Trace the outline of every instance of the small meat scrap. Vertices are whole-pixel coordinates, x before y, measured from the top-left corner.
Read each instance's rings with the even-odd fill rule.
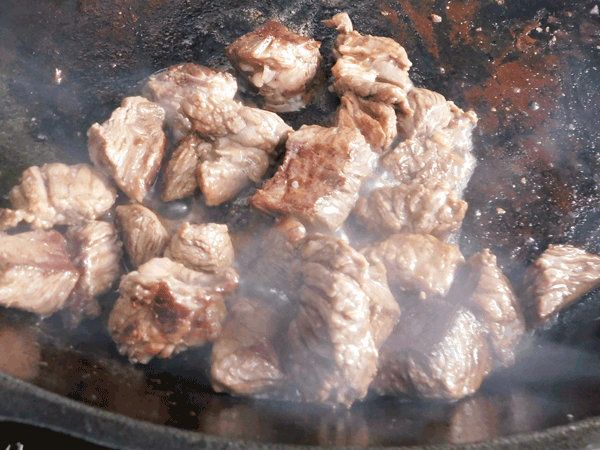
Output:
[[[386,186],[372,190],[368,195],[359,199],[353,212],[356,217],[372,231],[380,235],[387,235],[397,233],[430,234],[443,241],[449,235],[459,230],[465,215],[468,204],[463,200],[459,199],[451,184],[444,180],[434,178],[425,180],[414,180],[407,183],[394,186]]]
[[[74,225],[98,218],[112,207],[118,194],[106,176],[91,166],[83,164],[69,166],[61,163],[50,163],[41,167],[33,166],[25,170],[21,176],[20,183],[11,190],[9,197],[13,209],[1,210],[0,219],[0,230],[14,227],[22,221],[30,223],[34,229],[48,229],[56,225]]]
[[[600,256],[589,253],[579,248],[569,245],[550,245],[527,271],[524,284],[527,286],[523,300],[523,311],[530,326],[537,327],[550,319],[552,315],[573,303],[581,296],[600,285]]]
[[[454,305],[441,301],[420,301],[413,307],[405,311],[393,333],[381,347],[377,375],[371,386],[380,395],[404,393],[429,399],[452,400],[458,399],[474,393],[492,369],[492,364],[485,329],[472,312],[460,305]]]
[[[212,144],[204,140],[194,133],[190,133],[187,137],[182,140],[169,159],[164,170],[164,185],[161,197],[164,202],[167,202],[193,195],[199,187],[197,176],[198,165],[201,157],[205,154],[212,151]]]
[[[236,80],[231,74],[190,63],[183,63],[171,67],[149,77],[144,89],[144,96],[164,108],[166,114],[165,121],[171,128],[175,141],[179,141],[191,132],[192,126],[190,120],[178,110],[183,100],[198,92],[205,97],[209,97],[216,101],[233,99],[236,94],[238,88]]]
[[[110,314],[108,326],[111,336],[116,343],[121,354],[127,355],[132,363],[147,363],[154,357],[166,358],[189,348],[201,346],[206,342],[215,340],[221,332],[221,325],[227,314],[223,296],[236,288],[239,282],[237,274],[232,268],[220,274],[207,274],[193,271],[167,258],[154,258],[122,278],[119,289],[121,294]]]
[[[371,101],[357,97],[353,92],[348,91],[341,98],[341,104],[337,112],[337,127],[343,127],[358,128],[373,151],[379,154],[388,149],[397,134],[396,113],[390,105],[378,102]]]
[[[286,144],[287,150],[284,161],[273,178],[267,181],[250,199],[251,204],[259,210],[294,217],[305,224],[334,231],[345,221],[357,200],[363,178],[371,172],[370,165],[373,154],[361,133],[356,128],[324,128],[316,125],[304,126],[290,135]]]
[[[241,37],[226,48],[225,52],[232,65],[257,88],[265,100],[265,107],[270,110],[278,112],[298,111],[311,101],[315,93],[317,84],[323,77],[321,68],[322,58],[319,51],[321,43],[312,39],[293,33],[283,25],[271,20],[255,30]]]
[[[116,208],[117,221],[126,251],[132,263],[137,267],[153,258],[162,256],[165,249],[169,242],[169,234],[155,213],[149,209],[141,205],[121,205]]]
[[[109,119],[101,125],[96,122],[88,131],[88,144],[90,157],[95,166],[114,178],[117,184],[127,196],[136,201],[141,203],[152,185],[159,171],[165,150],[166,138],[163,131],[164,109],[142,97],[127,97],[122,102],[121,106],[114,111]]]
[[[48,316],[63,308],[67,299],[73,290],[80,276],[79,271],[72,263],[66,249],[66,241],[58,231],[43,231],[39,230],[13,235],[0,235],[0,305],[34,312],[43,316]]]
[[[121,273],[120,262],[122,254],[122,244],[119,239],[118,232],[111,223],[102,221],[91,221],[84,224],[72,226],[66,231],[67,249],[73,262],[80,272],[81,276],[65,305],[67,309],[65,316],[70,326],[75,327],[84,317],[94,318],[100,316],[100,306],[96,297],[109,291],[118,279]]]
[[[256,395],[278,386],[284,381],[284,375],[281,370],[278,356],[271,340],[278,330],[278,318],[276,312],[258,301],[242,299],[237,301],[229,311],[223,325],[221,333],[214,343],[211,358],[211,374],[213,382],[213,387],[217,392],[228,391],[244,395]]]
[[[366,248],[362,253],[366,255],[368,261],[383,263],[387,270],[390,283],[397,284],[400,289],[411,291],[422,291],[426,294],[444,297],[449,291],[454,279],[457,269],[465,263],[464,258],[459,249],[454,245],[443,242],[431,235],[413,234],[395,234],[373,247]]]
[[[304,237],[298,244],[297,259],[292,268],[301,281],[297,294],[300,309],[288,328],[292,348],[290,372],[295,378],[304,400],[349,406],[356,400],[364,398],[375,374],[379,347],[391,333],[400,315],[400,308],[389,290],[385,273],[382,265],[370,265],[364,257],[342,240],[335,237],[317,234]]]
[[[219,272],[231,267],[234,261],[234,251],[227,225],[214,223],[192,224],[186,222],[172,237],[169,245],[165,251],[165,256],[193,270],[212,273]]]
[[[491,349],[496,360],[506,367],[513,365],[515,360],[515,350],[525,331],[525,321],[515,294],[508,279],[504,275],[497,264],[497,258],[486,248],[483,252],[474,255],[469,259],[468,264],[470,271],[470,280],[466,283],[474,283],[474,291],[464,304],[474,312],[477,317],[488,329]]]
[[[353,25],[347,13],[339,13],[329,20],[323,21],[327,26],[338,29],[339,34],[335,42],[334,55],[337,61],[331,69],[335,79],[333,89],[341,95],[347,91],[352,91],[358,96],[370,98],[375,101],[399,105],[400,109],[410,115],[411,109],[406,98],[408,92],[412,87],[408,72],[412,64],[408,58],[406,51],[399,43],[392,39],[386,37],[364,36],[353,30]]]

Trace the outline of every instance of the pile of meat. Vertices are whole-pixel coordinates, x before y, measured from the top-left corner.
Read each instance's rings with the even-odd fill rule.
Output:
[[[32,311],[44,316],[60,311],[69,327],[101,314],[98,297],[118,285],[120,295],[112,307],[107,327],[118,348],[131,362],[146,363],[155,357],[166,358],[190,348],[211,345],[210,373],[216,391],[348,406],[372,393],[413,395],[431,399],[457,399],[474,393],[492,370],[514,364],[516,348],[527,328],[535,328],[600,282],[600,258],[568,245],[551,246],[529,271],[523,296],[518,297],[487,248],[466,260],[455,243],[468,205],[461,197],[476,164],[470,138],[478,118],[437,93],[414,86],[409,77],[410,62],[403,47],[392,39],[359,34],[343,12],[324,22],[338,31],[334,47],[333,83],[329,88],[341,98],[333,126],[307,124],[294,131],[277,113],[311,106],[325,80],[320,43],[295,33],[271,21],[228,46],[226,54],[243,79],[263,97],[264,110],[241,102],[235,76],[186,62],[151,76],[141,96],[126,98],[105,123],[93,125],[88,132],[91,166],[55,164],[28,168],[9,196],[12,207],[0,213],[0,304]],[[207,207],[226,207],[249,185],[257,186],[248,203],[262,214],[261,228],[233,232],[226,224],[213,223],[202,213],[171,221],[156,209],[155,191],[165,203],[192,196]]]

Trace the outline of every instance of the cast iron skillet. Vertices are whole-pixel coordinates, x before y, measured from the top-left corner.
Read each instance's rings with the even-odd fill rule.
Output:
[[[136,92],[145,76],[172,64],[189,61],[229,70],[222,51],[226,45],[271,17],[320,41],[329,68],[334,33],[320,23],[339,11],[348,11],[360,32],[393,37],[403,44],[414,64],[411,74],[414,83],[440,92],[463,108],[474,108],[480,118],[474,142],[479,163],[466,194],[469,206],[460,245],[466,257],[489,246],[514,284],[519,287],[525,267],[552,242],[569,242],[600,254],[598,194],[600,111],[600,22],[595,2],[542,1],[406,0],[397,1],[285,0],[267,3],[252,0],[219,2],[184,0],[46,0],[36,2],[0,1],[0,194],[6,194],[27,166],[53,161],[78,162],[87,160],[85,132],[94,121],[104,121],[125,96]],[[29,313],[0,309],[0,418],[48,427],[115,448],[287,448],[293,445],[381,447],[442,446],[438,448],[582,448],[600,443],[600,413],[599,292],[592,292],[546,327],[525,339],[517,367],[490,376],[476,395],[452,404],[420,402],[395,398],[369,399],[347,411],[334,411],[318,406],[253,400],[214,394],[201,373],[201,349],[143,366],[131,366],[115,350],[105,332],[105,319],[85,322],[74,332],[66,331],[56,316],[42,322]],[[325,122],[338,103],[330,94],[309,110],[283,117],[293,125]],[[237,229],[249,226],[249,210],[242,200],[214,213]],[[106,308],[115,299],[113,294],[103,300]],[[441,23],[431,21],[431,13],[441,17]]]

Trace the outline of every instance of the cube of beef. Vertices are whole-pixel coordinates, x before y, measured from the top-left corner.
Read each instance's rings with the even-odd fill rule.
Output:
[[[325,128],[315,125],[305,126],[290,135],[286,144],[287,150],[284,161],[273,178],[267,181],[250,199],[251,204],[259,210],[293,217],[308,225],[331,230],[337,229],[347,218],[357,199],[363,178],[370,173],[370,164],[373,153],[363,137],[357,129],[347,128]]]
[[[127,196],[136,201],[141,203],[152,185],[160,168],[165,149],[166,139],[163,129],[163,121],[165,117],[165,111],[159,106],[142,97],[127,97],[122,102],[121,107],[116,109],[108,120],[101,125],[96,123],[87,132],[90,158],[97,167],[114,178],[117,184]]]
[[[536,327],[547,321],[557,312],[572,304],[582,295],[600,285],[600,256],[589,253],[582,249],[569,245],[549,245],[548,249],[539,257],[527,271],[524,283],[526,287],[523,297],[523,311],[530,327]]]
[[[459,198],[449,182],[436,178],[425,180],[414,180],[407,183],[394,186],[387,186],[374,189],[366,196],[359,199],[353,212],[355,216],[373,232],[380,235],[387,235],[397,233],[407,233],[430,234],[441,240],[445,240],[447,236],[459,230],[467,209],[467,203]]]
[[[166,114],[165,121],[171,128],[175,141],[179,141],[191,132],[192,125],[189,119],[179,111],[182,101],[198,92],[207,97],[211,97],[216,101],[233,99],[236,94],[238,86],[234,77],[230,74],[190,63],[182,63],[155,74],[150,77],[144,88],[144,96],[158,104],[164,109]]]
[[[462,306],[452,305],[446,302],[420,301],[414,306],[406,310],[392,334],[381,347],[377,374],[371,386],[380,395],[404,393],[430,399],[455,400],[474,393],[491,370],[492,366],[485,329],[472,312]]]
[[[298,243],[297,259],[292,269],[298,276],[300,286],[296,293],[299,303],[299,309],[289,328],[289,334],[292,350],[289,372],[297,381],[298,388],[305,400],[350,406],[354,401],[366,397],[368,387],[375,375],[379,347],[389,335],[400,315],[400,309],[388,288],[385,272],[381,265],[369,265],[365,258],[342,240],[334,237],[316,234],[308,236]]]
[[[525,330],[525,321],[518,301],[509,281],[497,265],[497,258],[487,249],[473,256],[468,261],[470,272],[468,284],[473,284],[474,292],[465,300],[464,305],[470,308],[481,322],[487,327],[493,356],[502,366],[510,366],[514,364],[515,358],[515,350]]]
[[[66,234],[67,248],[73,262],[80,272],[81,276],[78,281],[66,304],[67,309],[65,316],[70,326],[75,327],[85,317],[94,318],[100,315],[100,306],[96,297],[108,292],[119,278],[121,271],[120,263],[122,255],[122,244],[119,239],[118,232],[112,224],[104,221],[91,221],[84,224],[69,227]]]
[[[167,258],[154,258],[123,277],[119,289],[121,294],[110,314],[109,321],[109,331],[121,354],[126,354],[132,362],[148,363],[155,356],[165,358],[191,347],[201,346],[208,341],[213,341],[219,336],[226,311],[223,296],[237,287],[238,279],[236,272],[230,269],[220,274],[206,274],[193,271]]]
[[[137,267],[153,258],[162,256],[165,249],[169,241],[169,236],[168,232],[155,213],[151,210],[141,205],[121,205],[116,208],[117,221],[121,234],[125,248],[133,265]]]
[[[234,251],[227,225],[214,223],[192,224],[186,222],[171,239],[169,246],[165,249],[165,256],[170,258],[174,261],[179,262],[193,270],[213,273],[220,272],[231,267],[234,261]]]
[[[411,291],[421,291],[428,295],[437,295],[443,297],[448,293],[453,282],[457,269],[465,263],[464,258],[456,245],[445,243],[430,235],[410,234],[395,234],[373,247],[368,248],[363,251],[369,261],[383,263],[387,270],[390,282],[401,289]]]
[[[265,107],[273,111],[282,112],[297,111],[309,103],[315,93],[316,84],[322,80],[321,64],[322,58],[319,52],[320,42],[293,33],[282,24],[271,20],[255,30],[241,37],[226,48],[225,53],[234,67],[257,88],[265,100]]]
[[[72,263],[66,249],[66,241],[58,231],[43,231],[39,230],[13,235],[0,235],[0,305],[7,307],[13,307],[37,313],[43,316],[48,316],[63,308],[80,276],[79,271]]]
[[[10,202],[13,209],[4,210],[0,218],[0,230],[13,227],[22,221],[28,222],[36,229],[48,229],[56,225],[73,225],[98,218],[112,207],[116,199],[116,191],[105,175],[89,165],[81,164],[70,166],[60,163],[50,163],[41,167],[33,166],[24,171],[19,184],[12,189],[9,195]]]
[[[408,58],[406,51],[400,44],[391,38],[370,36],[364,36],[353,30],[353,25],[347,13],[339,13],[329,20],[323,21],[327,26],[334,27],[338,30],[339,34],[335,42],[334,55],[337,61],[331,70],[335,78],[333,88],[341,95],[347,91],[351,91],[362,97],[367,97],[379,102],[398,104],[401,109],[410,114],[411,110],[405,97],[412,86],[408,73],[412,64]]]

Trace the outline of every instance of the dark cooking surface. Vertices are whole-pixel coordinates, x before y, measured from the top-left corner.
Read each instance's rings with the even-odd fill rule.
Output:
[[[155,71],[181,61],[192,61],[218,68],[228,68],[222,51],[227,44],[270,17],[323,41],[323,52],[329,64],[333,32],[319,22],[342,10],[349,12],[359,31],[394,37],[404,45],[414,65],[410,75],[416,84],[438,91],[464,108],[474,108],[480,117],[474,150],[480,161],[466,194],[469,207],[460,246],[467,257],[489,245],[517,287],[526,264],[552,242],[572,242],[600,254],[599,202],[600,142],[600,21],[593,2],[489,0],[314,1],[242,1],[216,2],[185,0],[48,0],[32,3],[13,0],[0,0],[0,194],[6,194],[26,166],[52,161],[86,161],[85,132],[94,121],[104,121],[124,96],[138,89],[140,81]],[[513,369],[492,376],[475,396],[453,404],[430,404],[387,398],[368,401],[347,411],[332,411],[316,406],[251,400],[213,394],[207,387],[194,352],[144,366],[132,366],[119,356],[104,332],[105,322],[85,322],[75,334],[66,332],[55,318],[39,323],[29,314],[0,309],[0,370],[49,391],[94,407],[94,411],[115,412],[149,423],[237,439],[282,443],[376,446],[463,443],[540,430],[600,415],[600,338],[598,328],[600,293],[596,291],[562,315],[560,321],[523,346],[524,359]],[[337,106],[332,95],[309,111],[284,116],[292,125],[321,121]],[[233,215],[221,215],[241,229],[250,226],[242,203]],[[21,419],[49,424],[50,419],[31,406],[31,415],[14,414]],[[442,17],[441,24],[430,21],[432,12]],[[140,422],[122,422],[119,426],[135,428]],[[61,426],[66,432],[73,428],[67,420]],[[0,377],[0,388],[12,385]],[[0,416],[11,412],[1,406]]]

